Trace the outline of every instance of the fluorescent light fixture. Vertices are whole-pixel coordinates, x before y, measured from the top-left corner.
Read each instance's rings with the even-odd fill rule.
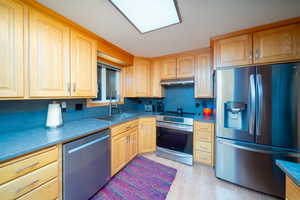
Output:
[[[181,21],[179,12],[176,0],[109,0],[129,21],[139,32],[144,33],[170,26],[176,24],[181,23]]]

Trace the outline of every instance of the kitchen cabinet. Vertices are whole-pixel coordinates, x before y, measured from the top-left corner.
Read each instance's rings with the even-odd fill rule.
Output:
[[[111,136],[112,134],[111,143],[111,175],[113,176],[119,171],[132,159],[137,155],[138,151],[138,120],[133,120],[128,122],[127,122],[111,127]]]
[[[136,58],[134,60],[134,69],[133,67],[134,72],[135,96],[138,97],[149,97],[150,95],[150,62],[148,59]]]
[[[287,175],[286,178],[286,200],[298,200],[300,196],[300,187],[295,184]]]
[[[49,148],[38,151],[0,164],[0,192],[1,200],[18,199],[23,199],[21,200],[30,199],[32,200],[37,199],[55,199],[59,197],[60,193],[60,184],[61,186],[59,175],[59,157],[57,145]]]
[[[1,46],[0,51],[0,98],[19,98],[24,96],[24,67],[25,63],[24,58],[25,46],[24,48],[26,33],[26,27],[24,23],[24,6],[17,1],[11,0],[10,1],[4,0],[0,0],[0,42]]]
[[[242,66],[252,64],[252,34],[242,34],[244,35],[240,35],[222,39],[215,41],[214,48],[214,55],[215,59],[214,61],[216,66],[219,67],[238,66]]]
[[[194,123],[194,162],[205,164],[210,166],[214,166],[214,125],[211,123],[196,121]]]
[[[97,42],[93,39],[87,36],[82,33],[72,29],[71,34],[71,91],[71,95],[75,97],[97,97],[97,66],[96,60],[97,62]]]
[[[29,21],[30,48],[29,52],[30,56],[29,61],[30,91],[30,97],[68,97],[70,94],[68,89],[70,82],[69,69],[70,71],[70,53],[69,49],[70,39],[69,37],[70,33],[69,27],[57,20],[32,8],[29,13],[30,18]]]
[[[194,86],[195,92],[195,98],[213,98],[213,73],[211,63],[211,59],[209,51],[208,53],[203,53],[195,56],[195,64],[195,88]]]
[[[290,25],[257,32],[254,32],[253,36],[254,54],[254,63],[261,63],[278,62],[285,61],[300,60],[300,24],[294,24]]]
[[[151,88],[151,97],[157,97],[159,98],[164,97],[164,92],[162,87],[160,83],[161,79],[161,61],[159,60],[153,60],[151,66]]]
[[[183,78],[194,77],[195,63],[194,65],[195,61],[194,56],[182,56],[177,58],[177,68],[176,72],[177,76],[175,77],[179,78]]]
[[[177,75],[177,70],[176,66],[177,62],[176,63],[176,58],[165,58],[161,60],[161,79],[175,79]]]
[[[154,117],[148,117],[146,118],[140,118],[139,121],[139,153],[143,153],[152,152],[156,151],[156,118]]]
[[[134,97],[134,81],[133,66],[129,66],[131,67],[126,67],[122,69],[124,74],[124,97]]]

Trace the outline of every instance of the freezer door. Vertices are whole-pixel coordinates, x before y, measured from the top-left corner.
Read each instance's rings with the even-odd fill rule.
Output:
[[[295,149],[296,150],[300,151],[300,131],[298,123],[300,115],[300,100],[299,96],[300,92],[300,63],[291,63],[287,64],[282,64],[263,66],[257,67],[257,74],[256,78],[257,86],[257,110],[256,117],[257,121],[256,134],[256,141],[258,144],[262,144]]]
[[[261,192],[284,198],[285,194],[285,176],[284,174],[275,163],[276,159],[295,161],[297,160],[297,154],[291,152],[287,152],[283,150],[249,143],[233,141],[219,138],[216,145],[216,165],[215,172],[217,177],[236,184]]]
[[[243,141],[254,142],[255,126],[255,96],[256,92],[255,81],[255,67],[244,67],[242,68],[236,68],[217,70],[216,80],[217,84],[217,105],[216,128],[216,135],[220,137],[238,140]]]

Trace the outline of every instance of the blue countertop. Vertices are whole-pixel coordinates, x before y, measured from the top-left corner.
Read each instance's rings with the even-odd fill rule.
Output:
[[[83,119],[65,123],[62,127],[55,129],[50,129],[43,127],[36,128],[27,130],[22,130],[13,132],[3,133],[0,134],[0,163],[17,157],[25,154],[51,146],[57,144],[62,143],[96,132],[110,127],[111,126],[131,120],[141,117],[154,116],[158,115],[160,113],[135,112],[118,115],[109,121],[105,120],[101,120],[93,118]],[[195,120],[205,121],[211,123],[215,122],[213,118],[208,118],[201,116],[195,116]]]
[[[300,163],[291,162],[287,161],[280,160],[276,160],[276,164],[278,165],[280,169],[284,171],[288,177],[289,177],[294,181],[296,185],[300,187]]]

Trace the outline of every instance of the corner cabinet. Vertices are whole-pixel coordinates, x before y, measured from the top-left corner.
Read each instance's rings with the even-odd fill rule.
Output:
[[[222,39],[215,41],[214,48],[214,52],[215,58],[214,62],[217,67],[239,66],[240,66],[252,64],[252,34],[245,34],[237,36],[223,39]]]
[[[194,56],[184,56],[182,57],[178,57],[177,60],[177,71],[176,69],[177,78],[185,78],[194,77],[195,63],[195,61]]]
[[[160,83],[161,79],[161,64],[160,60],[153,60],[151,64],[151,97],[155,97],[159,98],[164,97],[164,92],[162,87]]]
[[[96,64],[97,56],[97,43],[96,41],[77,31],[73,30],[71,32],[71,96],[78,97],[97,97],[97,62]]]
[[[29,93],[30,97],[67,97],[70,95],[68,89],[70,82],[69,72],[70,68],[70,53],[69,49],[70,41],[70,32],[69,27],[55,19],[34,9],[30,9],[29,14],[29,34],[30,38],[29,63],[30,89]]]
[[[146,118],[140,118],[139,121],[139,153],[143,153],[152,152],[156,151],[156,118],[154,117],[148,117]]]
[[[133,67],[134,73],[134,84],[135,92],[134,92],[136,97],[149,97],[150,95],[150,64],[151,64],[149,60],[140,58],[134,58],[134,69]]]
[[[0,37],[0,42],[1,46],[0,51],[0,98],[14,98],[19,97],[19,98],[24,96],[24,67],[25,63],[24,58],[24,50],[26,26],[24,24],[24,6],[16,1],[10,0],[0,0],[0,28],[1,32]]]
[[[195,92],[195,98],[213,98],[213,72],[211,64],[211,59],[209,51],[208,53],[198,54],[200,55],[195,56],[195,83],[195,88],[194,86]]]
[[[300,24],[294,24],[292,25],[286,26],[272,29],[253,33],[254,55],[254,63],[263,63],[276,62],[294,60],[300,60]]]

